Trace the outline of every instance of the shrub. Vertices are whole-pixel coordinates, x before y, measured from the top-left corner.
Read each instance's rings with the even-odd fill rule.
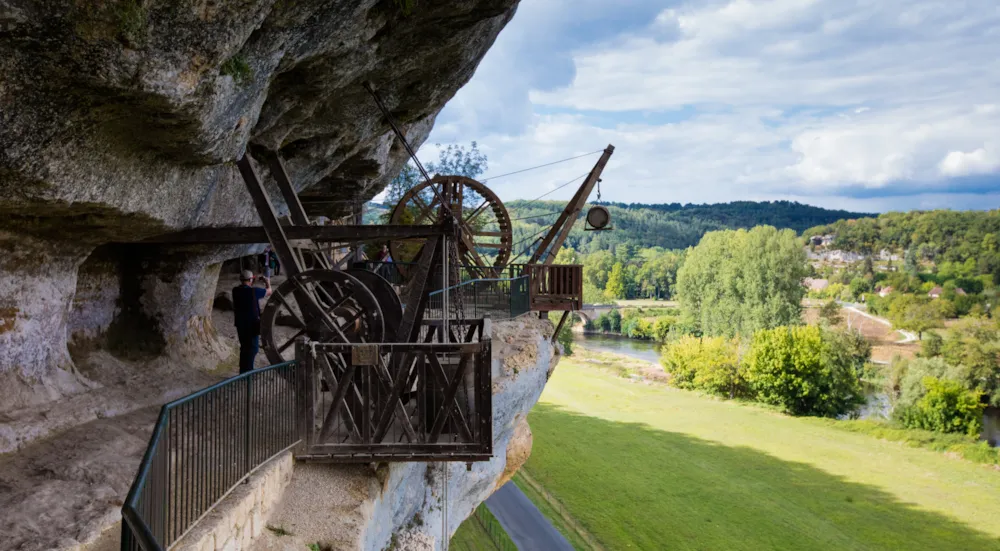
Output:
[[[912,360],[895,359],[893,363],[889,384],[891,385],[887,390],[891,399],[895,402],[898,408],[905,408],[913,405],[923,397],[927,391],[922,382],[926,377],[951,380],[959,383],[968,389],[969,379],[969,373],[967,368],[950,366],[941,356],[934,358],[920,358]]]
[[[250,82],[253,78],[254,74],[253,70],[249,65],[244,56],[237,54],[225,61],[220,68],[220,74],[231,76],[236,83],[241,85]]]
[[[616,308],[606,315],[609,323],[608,330],[615,333],[621,333],[621,327],[622,317],[620,312]]]
[[[666,348],[662,361],[666,372],[672,375],[671,384],[680,388],[701,390],[714,394],[731,398],[748,395],[739,352],[739,340],[722,337],[709,337],[701,338],[690,336],[683,336]]]
[[[653,327],[653,335],[656,341],[663,343],[666,342],[669,337],[671,331],[671,327],[676,323],[676,318],[669,316],[665,316],[657,319]]]
[[[746,376],[750,389],[760,401],[778,406],[795,415],[835,416],[851,411],[864,402],[856,358],[846,344],[846,340],[814,326],[802,327],[780,327],[755,333],[746,363]]]
[[[980,401],[981,392],[967,390],[962,384],[956,381],[928,376],[920,380],[924,391],[923,396],[914,404],[896,409],[896,416],[900,423],[907,427],[950,433],[963,433],[971,436],[978,435],[982,428],[982,418],[985,405]]]

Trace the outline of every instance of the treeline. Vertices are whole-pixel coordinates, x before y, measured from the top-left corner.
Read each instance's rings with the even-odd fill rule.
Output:
[[[598,203],[610,209],[613,231],[585,231],[582,222],[577,223],[567,239],[567,244],[583,254],[601,250],[614,250],[618,245],[627,243],[637,248],[683,249],[696,245],[706,232],[724,229],[749,228],[759,225],[768,225],[800,231],[812,226],[831,223],[841,218],[867,216],[866,214],[829,210],[787,201],[765,202],[740,202],[707,205]],[[513,221],[515,243],[520,242],[515,254],[530,246],[534,237],[550,227],[566,204],[561,201],[535,201],[517,200],[505,203]]]
[[[804,237],[835,234],[833,248],[866,254],[887,250],[907,255],[909,261],[917,263],[934,263],[939,269],[960,270],[966,275],[988,274],[1000,283],[1000,210],[982,211],[962,211],[936,210],[932,211],[893,212],[880,215],[876,218],[869,217],[839,221],[810,228],[803,232]]]

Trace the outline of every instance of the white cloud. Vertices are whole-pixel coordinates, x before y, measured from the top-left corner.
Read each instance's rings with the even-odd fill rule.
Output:
[[[605,199],[656,202],[812,197],[833,202],[838,195],[884,208],[887,204],[948,203],[942,189],[960,192],[971,183],[948,180],[959,176],[994,174],[1000,192],[1000,111],[995,98],[1000,97],[1000,5],[994,0],[968,0],[960,4],[942,0],[743,0],[677,3],[649,14],[644,25],[623,25],[615,34],[608,5],[592,1],[553,0],[524,4],[479,72],[453,103],[464,116],[444,121],[431,140],[477,141],[490,158],[491,173],[506,172],[614,144],[619,148],[609,166]],[[496,183],[503,197],[531,197],[590,168],[587,160],[579,169],[562,165]],[[559,45],[561,33],[583,34],[565,23],[580,17],[600,26],[602,35],[589,44],[571,40],[572,48],[559,50],[558,78],[539,79],[538,73],[548,55],[541,49],[518,50],[525,44]],[[881,201],[873,198],[909,193],[918,199]],[[570,60],[575,71],[561,70]]]
[[[984,147],[970,152],[954,151],[950,152],[940,163],[940,170],[943,175],[953,177],[984,174],[1000,170],[1000,157],[995,150],[989,150]]]

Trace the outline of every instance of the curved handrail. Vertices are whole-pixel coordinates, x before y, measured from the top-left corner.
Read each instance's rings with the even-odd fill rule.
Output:
[[[163,551],[179,540],[241,482],[267,461],[300,442],[299,428],[295,416],[298,406],[299,369],[297,361],[289,361],[235,376],[162,406],[135,479],[122,506],[122,551]],[[231,430],[238,423],[244,434],[238,435]],[[234,419],[242,411],[243,419]]]

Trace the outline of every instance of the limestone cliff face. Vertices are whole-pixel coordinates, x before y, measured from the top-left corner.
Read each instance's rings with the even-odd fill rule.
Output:
[[[183,249],[121,244],[173,229],[214,225],[252,225],[258,221],[234,163],[250,145],[280,151],[297,189],[313,188],[351,200],[371,198],[400,169],[406,155],[361,84],[371,81],[415,145],[423,143],[439,110],[470,77],[484,54],[513,14],[518,0],[0,0],[0,388],[0,414],[49,402],[95,385],[77,370],[71,351],[99,347],[141,358],[183,353],[184,348],[211,349],[210,294],[221,260],[238,256],[246,249],[194,248]]]
[[[526,416],[538,399],[559,358],[557,348],[551,343],[552,323],[530,317],[523,317],[517,320],[495,324],[493,342],[493,408],[494,456],[490,461],[473,463],[469,469],[458,463],[390,463],[373,473],[369,467],[350,465],[296,464],[291,481],[275,511],[269,515],[268,522],[292,532],[295,537],[279,536],[265,530],[251,549],[258,551],[294,550],[318,542],[336,549],[367,551],[441,549],[445,534],[449,538],[480,503],[506,482],[530,455],[531,435]],[[192,548],[202,548],[200,540]],[[447,487],[447,505],[444,498],[446,483]]]

